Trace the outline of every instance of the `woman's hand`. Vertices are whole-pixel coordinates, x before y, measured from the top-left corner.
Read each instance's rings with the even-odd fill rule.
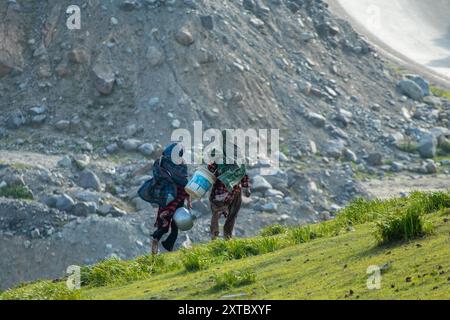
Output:
[[[192,209],[193,208],[192,203],[191,197],[188,197],[187,200],[187,205],[189,209]]]

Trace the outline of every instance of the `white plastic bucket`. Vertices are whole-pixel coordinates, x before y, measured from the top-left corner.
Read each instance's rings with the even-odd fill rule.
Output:
[[[185,188],[185,191],[194,199],[199,199],[203,197],[212,187],[216,180],[216,176],[204,168],[199,168],[194,174],[192,178],[189,182]]]

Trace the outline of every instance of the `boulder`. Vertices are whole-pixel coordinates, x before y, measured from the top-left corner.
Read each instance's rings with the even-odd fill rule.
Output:
[[[346,161],[355,162],[355,164],[358,160],[358,159],[355,153],[351,150],[347,148],[344,148],[343,151],[343,155]]]
[[[112,154],[116,153],[117,151],[118,153],[119,147],[117,143],[113,143],[105,147],[107,153]]]
[[[261,192],[263,193],[271,189],[272,189],[272,187],[270,183],[263,177],[259,175],[258,175],[253,178],[252,187],[252,189],[257,192]]]
[[[96,204],[92,202],[88,203],[84,202],[80,202],[76,204],[75,204],[71,212],[73,215],[81,217],[86,217],[90,214],[92,214],[96,213],[97,209],[97,205]]]
[[[101,189],[101,184],[99,179],[96,174],[92,171],[88,169],[84,169],[80,174],[77,184],[81,187],[85,189],[92,189],[96,191],[100,191]]]
[[[324,127],[326,123],[326,118],[323,116],[319,114],[312,112],[310,112],[307,116],[307,117],[312,124],[317,127]]]
[[[415,82],[411,80],[407,79],[403,80],[398,83],[398,88],[401,93],[416,101],[422,101],[424,97],[424,94],[421,87]]]
[[[140,153],[146,156],[150,156],[154,153],[155,149],[153,144],[149,143],[145,143],[140,146],[139,147],[138,149]]]
[[[332,158],[337,159],[341,158],[343,154],[345,146],[343,141],[341,140],[331,140],[327,142],[327,143],[324,147],[325,155]]]
[[[430,83],[419,75],[407,75],[406,78],[414,82],[420,87],[422,91],[424,96],[430,96],[431,92],[430,91]]]
[[[437,165],[434,161],[430,159],[425,162],[423,166],[423,171],[428,174],[436,174],[437,172],[438,167]]]
[[[422,138],[419,142],[418,149],[417,149],[422,158],[429,159],[434,158],[436,155],[438,142],[436,137],[434,135],[430,134],[423,137]]]
[[[123,148],[127,151],[133,152],[131,151],[137,151],[140,145],[141,147],[142,143],[140,140],[134,139],[128,139],[123,142]]]
[[[73,208],[74,204],[75,204],[73,199],[68,195],[67,194],[63,194],[59,196],[56,196],[54,200],[55,200],[54,207],[59,210],[64,211],[69,211]]]
[[[64,156],[59,160],[57,164],[59,167],[66,168],[70,168],[72,166],[73,160],[70,156],[66,155],[67,156]]]
[[[381,166],[383,163],[383,155],[380,153],[376,153],[378,152],[369,154],[366,160],[367,163],[371,166]]]

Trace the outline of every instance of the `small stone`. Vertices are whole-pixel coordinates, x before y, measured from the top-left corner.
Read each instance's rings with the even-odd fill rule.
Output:
[[[312,112],[310,112],[307,116],[307,117],[312,124],[317,127],[324,127],[326,123],[326,118],[323,116],[319,114]]]
[[[432,160],[430,160],[426,162],[423,167],[424,167],[424,171],[428,174],[436,174],[438,169],[437,164]]]
[[[380,153],[372,153],[367,157],[366,162],[371,166],[381,166],[383,163],[383,155]]]
[[[175,37],[176,41],[180,44],[184,46],[188,46],[194,43],[194,39],[193,36],[189,30],[185,27],[176,32]]]
[[[181,126],[181,122],[177,119],[174,119],[171,124],[173,128],[179,128]]]
[[[127,214],[126,211],[123,210],[113,206],[110,211],[109,214],[110,214],[114,217],[121,217]]]
[[[40,230],[37,228],[36,228],[32,230],[31,233],[31,237],[34,239],[36,239],[40,237]]]
[[[255,17],[251,17],[253,18],[250,18],[250,24],[259,29],[264,27],[265,25],[264,21],[263,21],[260,19]]]
[[[157,97],[154,97],[150,98],[148,102],[148,106],[152,109],[156,108],[158,107],[160,103],[160,99]]]
[[[65,168],[70,168],[72,165],[72,158],[70,156],[66,155],[57,162],[58,166]]]
[[[89,63],[90,59],[90,57],[88,53],[85,50],[81,49],[73,49],[75,50],[71,50],[67,55],[68,60],[73,63],[81,64],[85,64]]]
[[[117,143],[113,143],[109,145],[105,148],[107,153],[112,154],[117,153],[119,149],[119,147]]]
[[[143,144],[138,148],[139,152],[146,156],[150,156],[154,153],[155,149],[153,144],[149,143],[144,143],[146,144]]]
[[[26,123],[26,120],[22,112],[18,111],[16,112],[14,112],[7,118],[6,123],[6,127],[9,129],[17,129]]]
[[[75,204],[75,205],[72,210],[72,214],[76,216],[82,217],[86,217],[90,214],[92,214],[96,213],[97,209],[97,205],[94,203],[89,203],[82,202]]]
[[[204,28],[208,30],[213,30],[214,28],[214,21],[212,16],[210,15],[205,15],[207,16],[202,16],[200,17],[201,23],[203,27]]]
[[[104,205],[99,206],[97,210],[97,213],[100,215],[104,216],[108,215],[111,211],[112,210],[112,206],[108,204],[104,204]]]
[[[23,242],[25,248],[27,249],[31,247],[31,242],[29,240],[25,240],[24,243]]]
[[[70,127],[70,121],[65,120],[61,120],[59,121],[55,124],[55,126],[56,128],[61,131],[66,130]]]
[[[95,79],[95,86],[99,93],[103,95],[107,95],[111,94],[114,86],[115,80],[115,75],[112,69],[109,65],[103,64],[98,64],[93,68],[93,72]]]
[[[150,46],[147,50],[147,58],[151,66],[154,67],[161,65],[165,60],[164,53],[158,48],[154,46]]]
[[[35,116],[37,115],[41,115],[45,113],[46,112],[46,108],[43,106],[36,106],[38,107],[34,107],[30,108],[29,112],[30,114]]]
[[[278,211],[278,206],[277,204],[273,202],[270,202],[262,206],[262,211],[270,213],[273,213]]]

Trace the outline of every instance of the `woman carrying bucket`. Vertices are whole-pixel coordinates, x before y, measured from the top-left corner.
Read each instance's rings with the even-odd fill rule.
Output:
[[[216,179],[212,187],[209,199],[212,212],[210,231],[212,240],[215,240],[219,235],[219,220],[223,214],[226,220],[223,229],[225,239],[231,239],[236,219],[242,203],[242,192],[247,198],[251,195],[248,175],[246,173],[245,165],[238,165],[237,160],[239,153],[238,147],[234,143],[231,144],[234,155],[227,155],[227,146],[228,142],[226,129],[222,134],[223,141],[222,154],[223,164],[218,164],[214,162],[208,165],[209,172],[213,174]]]
[[[242,203],[242,191],[247,198],[251,195],[248,175],[245,174],[241,181],[228,190],[224,183],[219,179],[217,179],[212,188],[209,200],[212,212],[211,224],[210,229],[211,235],[211,239],[214,240],[219,236],[219,221],[222,215],[226,218],[226,219],[223,229],[225,239],[231,239],[236,219]],[[219,167],[216,163],[208,164],[208,170],[218,178],[221,174]]]
[[[233,144],[235,155],[229,159],[226,154],[226,148],[224,146],[220,157],[223,157],[223,163],[219,164],[215,162],[209,164],[207,168],[201,168],[197,170],[185,189],[190,194],[193,199],[200,199],[211,189],[210,200],[212,213],[211,226],[210,230],[212,240],[215,240],[219,235],[219,221],[222,215],[227,219],[224,226],[224,239],[231,239],[237,216],[241,206],[242,200],[242,192],[248,197],[251,195],[250,190],[249,179],[244,165],[239,166],[235,161],[238,151],[237,146]],[[226,140],[226,132],[222,132],[224,144]]]
[[[169,195],[163,194],[159,195],[168,199],[165,205],[160,205],[158,211],[155,224],[156,229],[152,236],[152,254],[158,254],[159,241],[170,229],[170,233],[166,240],[162,242],[162,246],[168,251],[172,251],[178,236],[178,228],[173,218],[175,211],[179,208],[183,207],[185,200],[188,200],[188,208],[192,207],[189,195],[184,189],[188,181],[188,173],[187,166],[183,161],[180,163],[175,163],[172,160],[172,152],[177,152],[180,160],[183,156],[184,151],[181,144],[174,143],[166,147],[161,157],[152,164],[150,164],[135,172],[134,176],[149,171],[153,165],[153,174],[154,178],[162,177],[169,185],[162,190],[171,190],[170,186],[175,186],[176,190],[174,198]]]

